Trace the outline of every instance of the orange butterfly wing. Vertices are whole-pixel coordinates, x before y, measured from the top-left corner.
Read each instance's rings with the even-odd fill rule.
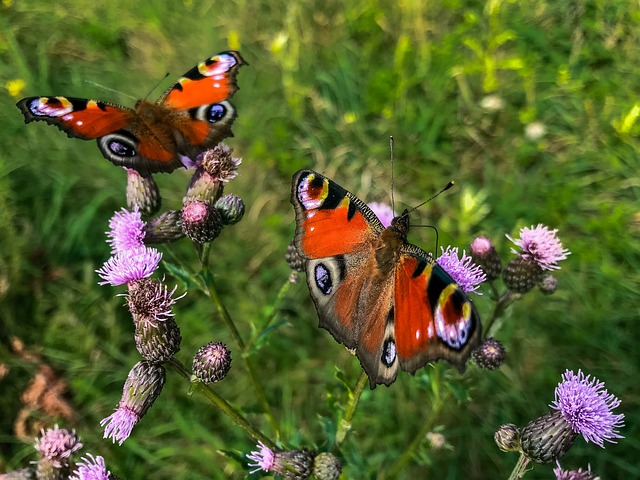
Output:
[[[480,341],[481,329],[480,320],[473,304],[451,277],[421,249],[406,242],[408,223],[406,217],[395,218],[391,227],[385,229],[379,220],[363,202],[331,180],[311,170],[301,170],[293,176],[291,200],[296,212],[295,246],[305,262],[308,286],[320,320],[319,325],[329,331],[337,341],[354,350],[374,389],[377,384],[390,385],[395,379],[399,368],[413,373],[431,361],[446,359],[462,370],[471,352]]]
[[[202,62],[188,72],[163,94],[155,105],[140,99],[134,110],[105,102],[68,97],[27,97],[16,104],[25,116],[25,123],[41,120],[58,127],[72,137],[84,139],[98,139],[98,145],[104,156],[114,164],[134,169],[145,175],[158,172],[170,172],[196,159],[197,155],[214,146],[224,138],[232,136],[231,126],[236,116],[235,108],[228,100],[238,89],[235,78],[238,68],[245,63],[238,52],[230,51],[221,53]]]
[[[480,319],[472,302],[448,274],[423,251],[414,245],[406,244],[396,269],[394,303],[394,323],[396,346],[401,368],[412,373],[432,361],[444,359],[455,365],[460,371],[464,371],[467,360],[472,351],[480,342],[481,327]]]

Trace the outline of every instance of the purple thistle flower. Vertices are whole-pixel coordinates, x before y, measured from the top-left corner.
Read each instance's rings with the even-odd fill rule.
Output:
[[[140,419],[139,415],[131,409],[121,405],[113,414],[100,421],[100,426],[105,428],[103,438],[111,438],[113,442],[121,446],[130,435],[134,427]]]
[[[480,284],[486,280],[486,276],[480,267],[472,262],[472,258],[463,251],[462,258],[458,258],[458,248],[449,246],[446,250],[442,247],[442,255],[436,259],[436,262],[449,274],[465,293],[475,292],[476,294],[481,295],[481,293],[476,292]]]
[[[128,305],[131,312],[135,319],[143,322],[148,326],[152,326],[160,322],[166,321],[174,317],[172,307],[188,293],[186,292],[174,298],[173,296],[177,289],[176,285],[170,292],[167,286],[154,280],[146,279],[130,282],[128,293],[126,296]]]
[[[83,445],[79,438],[76,434],[74,430],[60,429],[56,423],[53,429],[41,430],[41,436],[36,439],[35,448],[43,458],[49,459],[55,468],[61,468],[69,464],[69,458],[73,453],[82,448]]]
[[[142,219],[137,206],[131,212],[123,208],[118,212],[113,215],[109,222],[110,230],[106,233],[109,238],[106,242],[111,245],[112,249],[111,253],[114,255],[123,251],[127,251],[144,246],[143,240],[145,236],[145,223]]]
[[[101,285],[108,284],[116,286],[149,277],[157,268],[162,256],[162,254],[153,248],[142,246],[126,251],[120,251],[113,256],[105,263],[101,269],[95,270],[104,281],[98,283]]]
[[[139,361],[130,371],[124,385],[121,399],[115,412],[101,421],[99,425],[105,428],[103,437],[111,439],[121,445],[130,435],[133,428],[148,411],[162,391],[166,377],[166,371],[161,364],[144,361]]]
[[[391,207],[384,203],[372,202],[367,205],[371,209],[381,222],[386,229],[390,226],[395,215]]]
[[[89,453],[86,456],[82,457],[81,461],[77,463],[76,468],[69,480],[109,480],[111,477],[111,472],[107,471],[103,456],[97,456],[95,457]]]
[[[557,264],[560,260],[564,260],[571,252],[564,248],[560,240],[556,237],[557,229],[551,230],[542,224],[538,224],[536,227],[532,226],[531,228],[525,227],[520,230],[520,239],[514,240],[511,236],[506,235],[507,238],[522,249],[522,254],[512,247],[511,251],[515,254],[520,254],[523,258],[534,261],[542,270],[555,270],[560,268]]]
[[[592,442],[604,448],[604,441],[616,443],[614,439],[624,438],[615,430],[624,426],[624,414],[613,414],[612,410],[620,405],[620,400],[604,388],[604,383],[589,375],[585,376],[579,369],[576,375],[569,369],[562,375],[563,381],[559,383],[555,390],[555,398],[550,407],[561,412],[565,420],[570,424],[574,431],[582,435],[587,442]]]
[[[600,480],[600,477],[593,475],[590,468],[590,465],[586,471],[585,471],[580,468],[576,471],[577,470],[570,470],[572,471],[562,469],[559,462],[557,461],[557,467],[553,471],[556,477],[556,480]]]
[[[269,472],[273,466],[275,459],[275,452],[270,449],[265,445],[260,441],[257,446],[261,450],[257,451],[253,451],[249,454],[246,455],[248,459],[254,462],[247,465],[250,467],[256,467],[249,472],[252,474],[260,470],[267,472]]]

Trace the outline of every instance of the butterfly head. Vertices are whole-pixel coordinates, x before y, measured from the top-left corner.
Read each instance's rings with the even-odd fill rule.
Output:
[[[390,228],[392,228],[398,235],[401,239],[406,239],[410,226],[409,214],[409,210],[405,209],[402,214],[398,216],[393,218]]]

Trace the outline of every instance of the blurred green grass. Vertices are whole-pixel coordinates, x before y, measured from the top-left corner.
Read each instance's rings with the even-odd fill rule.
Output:
[[[20,96],[58,94],[132,103],[85,82],[96,81],[136,97],[145,97],[167,70],[175,78],[205,57],[237,45],[251,66],[239,72],[240,90],[234,99],[239,114],[230,143],[244,159],[240,176],[227,190],[243,197],[249,209],[243,221],[216,240],[211,263],[224,301],[247,335],[263,318],[289,273],[282,256],[293,232],[293,212],[288,200],[291,175],[301,166],[319,169],[367,201],[389,199],[388,135],[396,137],[395,194],[399,205],[416,205],[453,178],[459,187],[420,210],[413,222],[437,225],[441,243],[463,245],[480,232],[492,237],[505,257],[509,247],[503,235],[539,221],[559,230],[559,236],[572,253],[558,274],[560,288],[552,297],[533,292],[513,307],[498,336],[508,348],[508,362],[498,371],[485,374],[472,388],[473,401],[442,416],[443,433],[453,448],[434,451],[425,446],[402,478],[506,478],[517,458],[497,451],[491,436],[505,421],[521,425],[544,412],[562,371],[581,368],[603,380],[620,399],[626,416],[625,439],[602,450],[579,439],[562,464],[592,468],[602,478],[640,478],[637,378],[640,271],[639,149],[637,116],[640,69],[640,7],[630,2],[519,2],[447,0],[443,3],[372,1],[324,2],[115,2],[99,5],[73,0],[57,2],[5,0],[0,7],[0,247],[0,359],[10,370],[0,383],[0,471],[23,464],[31,448],[13,436],[22,393],[37,367],[13,354],[8,341],[15,335],[71,384],[69,398],[77,413],[73,423],[91,452],[104,455],[110,468],[125,478],[243,478],[244,470],[220,452],[248,452],[252,443],[201,398],[186,396],[186,385],[170,375],[164,393],[121,448],[105,443],[96,424],[116,406],[127,371],[139,359],[131,339],[131,322],[114,289],[98,287],[94,271],[109,256],[103,233],[112,212],[124,205],[124,173],[102,158],[94,143],[68,139],[56,129],[40,124],[25,126],[5,85],[14,79],[26,82]],[[319,416],[331,418],[344,392],[331,380],[336,365],[355,381],[360,370],[357,361],[320,329],[303,283],[290,292],[258,354],[266,389],[280,421],[285,445],[322,448],[325,438]],[[402,373],[393,387],[365,393],[344,449],[350,478],[376,478],[376,471],[402,453],[428,411],[430,397],[422,379],[434,371],[426,368],[414,378]],[[199,345],[213,339],[232,341],[209,304],[189,294],[175,309],[185,339],[179,356],[186,362]],[[221,394],[252,412],[245,372],[237,361],[235,373],[217,387]],[[157,176],[167,208],[179,208],[188,173]],[[432,236],[414,229],[411,241],[432,250]],[[195,262],[186,241],[171,249],[185,262]],[[544,126],[545,134],[533,139],[524,133],[533,122]],[[526,478],[550,478],[548,467],[537,467]],[[488,298],[477,300],[480,312],[488,313]]]

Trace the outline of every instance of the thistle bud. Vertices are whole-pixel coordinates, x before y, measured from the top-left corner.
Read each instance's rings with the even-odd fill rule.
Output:
[[[225,225],[230,225],[238,223],[242,219],[245,212],[245,205],[242,199],[232,194],[224,195],[216,201],[215,206],[222,218],[222,223]]]
[[[144,244],[151,244],[172,243],[184,237],[185,235],[182,230],[182,215],[181,211],[173,210],[169,210],[148,221],[144,227],[145,234],[144,239]]]
[[[201,347],[195,356],[193,362],[193,374],[196,379],[206,384],[213,383],[221,380],[228,374],[231,364],[231,354],[226,345],[220,342],[212,342]]]
[[[500,258],[491,241],[486,236],[479,236],[474,239],[471,244],[470,247],[471,258],[475,264],[481,267],[487,278],[487,281],[492,281],[498,278],[502,269],[502,263]]]
[[[480,345],[472,352],[472,356],[476,363],[483,369],[492,370],[499,367],[504,362],[506,354],[503,345],[498,341],[492,338],[485,338]]]
[[[500,450],[504,452],[514,452],[521,451],[520,438],[520,432],[517,426],[513,424],[503,424],[494,434],[494,439]]]
[[[315,457],[313,464],[313,474],[317,480],[336,480],[339,478],[342,471],[342,465],[339,458],[330,453],[322,452]]]
[[[143,215],[152,215],[158,212],[161,206],[161,195],[158,187],[152,175],[144,176],[132,169],[127,169],[127,175],[126,198],[129,210],[134,210],[136,206]]]
[[[563,457],[571,447],[578,434],[566,420],[561,411],[553,411],[530,422],[522,429],[521,438],[522,452],[531,460],[538,463],[551,463]]]
[[[508,289],[515,293],[523,294],[531,290],[541,279],[543,272],[542,268],[533,260],[519,255],[510,261],[503,273],[504,282]]]
[[[304,271],[304,259],[299,253],[295,245],[295,241],[293,239],[287,247],[285,258],[286,262],[292,270],[300,272]]]
[[[195,201],[185,205],[182,211],[182,231],[193,241],[199,243],[207,243],[212,241],[221,233],[223,225],[222,217],[216,208],[214,208],[209,202]]]

